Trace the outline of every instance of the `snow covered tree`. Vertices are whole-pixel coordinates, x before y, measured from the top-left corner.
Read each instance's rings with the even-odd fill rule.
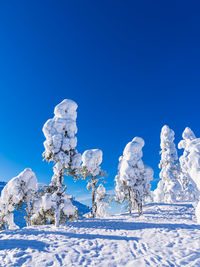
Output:
[[[107,211],[106,212],[106,207],[110,207],[109,206],[108,202],[109,204],[108,195],[106,193],[105,187],[101,184],[100,184],[97,189],[96,192],[95,200],[96,206],[96,217],[103,218],[108,217],[109,215]]]
[[[100,178],[102,178],[105,174],[105,172],[101,170],[100,164],[102,163],[102,159],[103,155],[102,151],[99,149],[90,149],[92,150],[87,150],[83,153],[82,158],[82,165],[80,169],[80,175],[85,179],[87,179],[87,189],[92,191],[92,206],[91,217],[95,217],[96,215],[96,211],[97,207],[96,206],[95,197],[97,186],[97,184]]]
[[[182,135],[183,138],[184,139],[179,142],[178,147],[180,149],[184,149],[183,155],[179,158],[181,170],[180,175],[180,179],[182,187],[184,191],[184,201],[189,201],[194,202],[198,201],[199,197],[199,192],[196,185],[189,175],[188,162],[188,156],[190,153],[190,143],[192,143],[192,141],[196,139],[196,137],[193,132],[189,127],[186,127]]]
[[[68,175],[75,176],[77,170],[80,166],[81,162],[81,155],[77,152],[76,147],[77,143],[77,139],[75,135],[77,132],[76,120],[77,116],[76,108],[77,110],[77,105],[73,100],[65,99],[59,104],[55,107],[54,114],[54,118],[48,120],[44,125],[43,130],[46,140],[44,143],[45,150],[43,154],[45,161],[53,161],[55,164],[53,169],[54,173],[51,183],[52,193],[55,193],[56,204],[55,221],[55,225],[59,226],[61,210],[62,197],[66,189],[63,183],[63,177],[65,174]]]
[[[142,213],[142,203],[145,197],[147,197],[150,193],[150,182],[153,178],[153,170],[149,167],[144,165],[142,159],[143,154],[142,149],[144,145],[144,140],[139,137],[135,137],[132,141],[127,144],[123,152],[123,156],[119,157],[118,174],[115,179],[116,183],[115,192],[116,190],[116,198],[119,202],[123,202],[128,199],[129,205],[130,214],[133,208],[135,203],[137,205],[139,217]]]
[[[13,214],[12,212],[16,209],[15,208],[19,207],[25,203],[26,207],[25,209],[27,214],[26,220],[28,226],[32,224],[31,223],[30,219],[32,214],[32,207],[35,197],[35,195],[37,191],[37,180],[35,175],[33,171],[29,168],[27,168],[17,176],[10,180],[3,189],[1,193],[0,204],[0,209],[1,213],[0,216],[1,230],[5,224],[5,227],[9,229],[13,229],[17,228],[17,227],[14,222]]]
[[[181,163],[181,165],[186,174],[188,174],[187,178],[191,178],[195,184],[198,190],[198,192],[196,195],[196,188],[194,188],[196,200],[198,197],[198,203],[195,210],[198,223],[200,224],[200,197],[199,199],[200,193],[200,138],[195,138],[195,136],[191,130],[187,127],[183,133],[183,139],[179,144],[179,148],[183,148],[184,152],[182,158],[180,159]]]
[[[57,194],[56,192],[52,193],[54,194],[45,192],[42,196],[37,198],[33,205],[33,211],[34,213],[32,217],[31,216],[31,221],[33,225],[46,225],[47,223],[54,224],[55,222],[56,202]],[[69,196],[64,193],[63,192],[62,201],[60,205],[60,219],[59,224],[66,222],[66,220],[71,219],[77,218],[78,216],[77,207],[73,206]]]
[[[170,129],[166,124],[162,129],[161,132],[161,145],[160,143],[161,149],[161,160],[159,166],[160,170],[161,168],[160,177],[161,181],[158,183],[158,187],[159,188],[154,191],[154,199],[159,199],[159,200],[164,202],[171,203],[178,201],[180,201],[182,197],[182,190],[181,186],[179,182],[179,176],[178,157],[176,148],[174,142],[174,131]],[[162,196],[165,198],[161,199],[161,197]],[[159,197],[156,195],[159,194]],[[163,189],[163,193],[161,192]]]

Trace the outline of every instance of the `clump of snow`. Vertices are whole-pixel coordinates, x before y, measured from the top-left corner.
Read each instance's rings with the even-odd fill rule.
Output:
[[[28,219],[28,225],[30,225],[30,221],[29,221],[31,213],[31,204],[33,201],[35,196],[33,195],[36,193],[37,189],[37,179],[33,171],[29,168],[27,168],[17,176],[10,180],[3,189],[1,193],[0,203],[1,217],[1,221],[4,221],[8,228],[12,229],[17,227],[14,222],[13,215],[12,213],[16,207],[18,205],[22,202],[25,202],[27,205],[26,211],[28,216],[27,221]]]
[[[115,192],[116,190],[116,198],[120,201],[128,199],[129,203],[129,211],[132,212],[134,201],[138,207],[139,216],[142,212],[142,202],[146,196],[150,194],[150,182],[153,177],[153,170],[149,167],[144,165],[142,159],[143,154],[142,149],[144,145],[144,140],[139,137],[135,137],[132,141],[127,144],[123,152],[123,156],[119,158],[119,164],[118,168],[119,170],[118,174],[115,179],[116,183]]]
[[[82,158],[82,162],[83,162],[82,166],[87,168],[88,172],[93,176],[97,176],[100,172],[101,168],[100,167],[101,162],[102,164],[102,159],[103,155],[102,151],[99,149],[90,149],[92,150],[87,150],[83,153]]]

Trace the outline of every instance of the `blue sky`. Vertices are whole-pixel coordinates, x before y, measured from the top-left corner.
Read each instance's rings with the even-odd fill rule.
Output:
[[[78,103],[78,149],[82,154],[86,149],[95,148],[103,149],[104,157],[102,166],[107,172],[107,187],[110,191],[114,186],[113,179],[117,172],[118,159],[127,143],[135,136],[140,136],[144,138],[146,144],[144,150],[144,162],[154,168],[156,178],[158,173],[160,134],[161,127],[165,124],[169,125],[176,133],[176,143],[180,140],[182,132],[186,126],[191,127],[197,136],[200,136],[199,118],[200,80],[200,18],[199,14],[200,6],[199,2],[177,1],[49,1],[5,1],[1,0],[0,5],[0,112],[1,116],[0,137],[0,180],[7,181],[18,174],[26,167],[31,167],[36,174],[39,181],[49,183],[52,173],[52,165],[42,161],[43,144],[44,138],[42,131],[42,127],[46,120],[52,117],[54,107],[65,98],[72,99]],[[86,191],[84,181],[74,183],[71,178],[65,178],[69,191],[81,199],[86,199]]]

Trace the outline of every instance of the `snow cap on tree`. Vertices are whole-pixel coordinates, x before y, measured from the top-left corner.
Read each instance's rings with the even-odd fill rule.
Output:
[[[98,176],[101,170],[100,165],[102,162],[103,153],[102,152],[100,149],[90,149],[92,150],[87,150],[83,153],[82,158],[82,162],[83,162],[82,166],[87,168],[87,169],[91,174],[93,176]]]
[[[76,110],[78,106],[73,100],[65,99],[59,104],[55,108],[54,113],[55,115],[53,119],[49,119],[44,125],[43,130],[46,140],[44,143],[45,148],[44,157],[49,161],[53,161],[57,163],[54,170],[59,170],[63,167],[67,169],[70,165],[71,170],[79,167],[81,162],[81,155],[77,153],[75,149],[77,144],[77,139],[75,135],[77,133],[77,129],[76,122],[77,114]]]

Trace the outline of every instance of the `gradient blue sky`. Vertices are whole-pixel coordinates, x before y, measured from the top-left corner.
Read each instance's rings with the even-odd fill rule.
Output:
[[[72,99],[78,103],[78,149],[81,153],[90,148],[99,148],[103,150],[104,158],[102,166],[107,172],[107,187],[110,191],[114,186],[113,179],[117,172],[118,159],[127,143],[135,136],[142,136],[146,143],[144,150],[144,162],[154,168],[156,178],[158,173],[160,134],[161,127],[165,124],[169,125],[176,133],[176,143],[180,140],[182,132],[186,126],[191,127],[197,136],[200,136],[199,114],[200,116],[200,3],[196,1],[86,1],[63,1],[40,0],[28,1],[0,0],[0,112],[1,116],[0,127],[0,180],[7,181],[18,174],[26,167],[31,167],[36,174],[40,182],[49,183],[52,173],[52,165],[42,161],[43,144],[44,138],[42,131],[42,127],[46,120],[52,117],[54,107],[65,98]],[[81,199],[86,199],[87,192],[83,181],[74,183],[69,177],[65,181],[70,192]]]

